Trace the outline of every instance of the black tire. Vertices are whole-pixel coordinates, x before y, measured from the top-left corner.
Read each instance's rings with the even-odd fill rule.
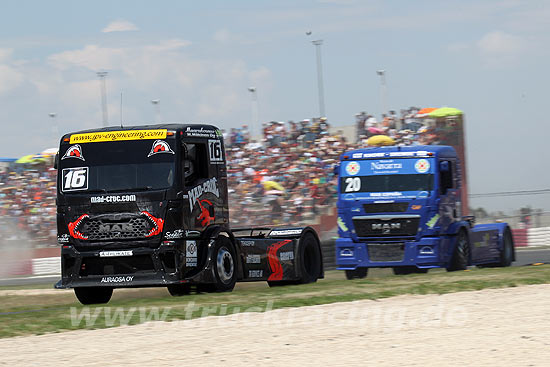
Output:
[[[171,296],[177,297],[186,295],[190,294],[191,290],[191,288],[190,284],[173,284],[167,286],[168,292],[169,292]]]
[[[315,235],[308,231],[300,240],[299,249],[300,273],[301,277],[298,282],[300,284],[304,284],[316,282],[321,275],[322,271],[322,259],[319,241],[317,239]]]
[[[103,304],[108,303],[112,296],[113,292],[113,288],[109,287],[78,287],[73,289],[77,298],[83,305],[99,304]]]
[[[357,268],[354,270],[347,270],[345,271],[346,279],[350,280],[357,279],[363,279],[367,277],[368,273],[368,268]]]
[[[470,255],[470,246],[469,239],[468,235],[465,230],[461,230],[458,234],[454,251],[449,267],[447,267],[447,271],[453,271],[466,270],[469,263]]]
[[[216,283],[212,285],[206,285],[197,288],[207,290],[219,292],[232,291],[235,285],[237,278],[237,257],[233,246],[230,240],[226,236],[221,236],[216,239],[214,247],[212,263]]]
[[[424,274],[428,272],[428,269],[418,268],[415,266],[403,266],[399,267],[396,267],[392,268],[394,275],[406,275],[416,273],[420,273]]]
[[[503,249],[500,254],[501,258],[500,262],[497,266],[504,267],[509,267],[513,261],[514,255],[514,251],[513,238],[510,229],[506,228],[503,238]]]

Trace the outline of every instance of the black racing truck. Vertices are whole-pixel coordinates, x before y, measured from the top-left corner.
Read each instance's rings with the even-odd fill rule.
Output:
[[[74,288],[77,297],[82,304],[106,303],[110,300],[114,288],[166,286],[172,296],[188,294],[193,287],[200,292],[232,291],[237,281],[267,281],[270,286],[314,282],[324,275],[319,237],[312,228],[229,228],[227,173],[224,144],[220,130],[211,125],[193,124],[164,124],[160,125],[103,128],[66,134],[61,138],[59,152],[55,160],[57,170],[57,215],[58,241],[61,247],[62,277],[55,288]]]

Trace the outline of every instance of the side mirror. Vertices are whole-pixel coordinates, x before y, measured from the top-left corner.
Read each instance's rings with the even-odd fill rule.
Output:
[[[56,169],[58,169],[59,159],[59,153],[56,153],[53,164],[53,168]]]
[[[449,172],[450,168],[449,166],[449,162],[447,161],[441,161],[439,165],[440,172]]]

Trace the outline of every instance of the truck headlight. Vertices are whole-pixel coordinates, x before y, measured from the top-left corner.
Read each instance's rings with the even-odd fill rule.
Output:
[[[340,257],[352,257],[354,256],[354,252],[353,248],[342,248],[339,253]]]
[[[424,246],[420,248],[419,253],[422,255],[434,255],[435,253],[434,248],[431,246]]]

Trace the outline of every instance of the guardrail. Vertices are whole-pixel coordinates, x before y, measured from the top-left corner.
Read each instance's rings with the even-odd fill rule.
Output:
[[[515,246],[516,247],[535,247],[546,246],[550,245],[550,227],[537,227],[539,228],[519,229],[514,229],[512,230]]]
[[[550,227],[542,227],[538,228],[531,228],[527,230],[528,236],[528,247],[535,246],[541,246],[550,245]]]

